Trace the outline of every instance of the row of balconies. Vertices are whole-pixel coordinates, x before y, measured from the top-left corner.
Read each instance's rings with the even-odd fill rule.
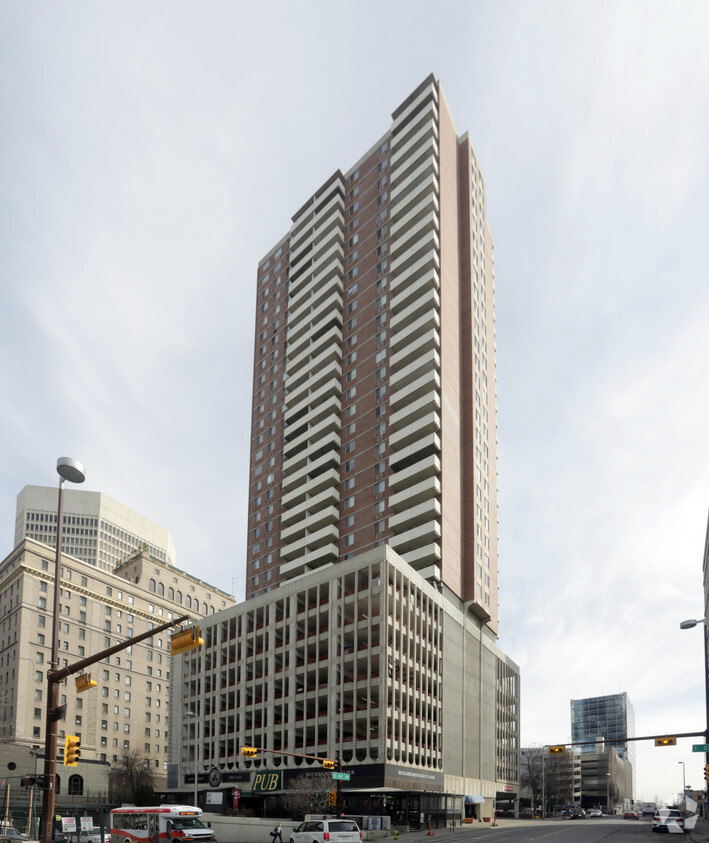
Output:
[[[288,363],[285,370],[291,373],[302,365],[302,361],[298,358],[298,354],[312,354],[304,340],[308,338],[311,342],[314,329],[333,313],[340,314],[343,305],[342,294],[342,283],[336,278],[331,278],[324,288],[316,292],[311,291],[309,296],[303,298],[298,308],[294,309],[292,301],[289,309],[288,324]],[[301,344],[304,349],[299,351]]]
[[[420,121],[426,119],[433,112],[437,111],[438,101],[438,93],[435,81],[431,81],[420,93],[417,97],[407,104],[406,108],[396,115],[392,125],[392,138],[391,143],[392,157],[400,146],[406,143],[407,139]]]

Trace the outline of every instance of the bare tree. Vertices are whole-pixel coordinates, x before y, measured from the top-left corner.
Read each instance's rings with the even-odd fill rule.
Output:
[[[329,806],[328,791],[335,786],[329,773],[318,772],[313,774],[303,773],[295,777],[291,782],[284,799],[287,808],[297,815],[304,815],[310,813],[323,813],[327,811]]]
[[[520,781],[521,788],[529,788],[531,792],[531,807],[534,809],[541,805],[542,793],[542,765],[544,761],[544,749],[537,747],[522,750],[521,758]]]
[[[159,800],[154,793],[154,778],[149,759],[138,750],[131,750],[124,754],[111,770],[109,776],[109,792],[111,800],[115,802],[128,802],[139,806],[159,804]]]

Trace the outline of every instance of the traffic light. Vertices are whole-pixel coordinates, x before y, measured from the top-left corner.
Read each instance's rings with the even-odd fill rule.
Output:
[[[668,737],[659,737],[654,739],[655,746],[674,746],[677,742],[677,738],[673,736]]]
[[[322,765],[324,769],[334,770],[335,768],[335,761],[330,759],[323,759]]]
[[[337,794],[336,790],[329,790],[328,795],[328,804],[331,806],[336,805],[337,801]]]
[[[77,736],[66,736],[65,740],[64,761],[64,766],[77,766],[80,756],[80,738]]]
[[[20,781],[20,785],[27,788],[32,787],[37,783],[37,777],[30,775],[28,776],[21,777]]]
[[[198,625],[189,629],[183,630],[172,636],[170,647],[172,656],[184,653],[203,646],[204,641],[200,636],[200,630]]]
[[[550,746],[548,752],[550,754],[565,753],[566,749],[565,745],[557,745],[555,746]]]
[[[705,780],[709,781],[709,765],[706,765],[704,771],[704,776]]]
[[[91,688],[97,686],[97,681],[91,678],[91,673],[86,673],[88,674],[83,674],[77,677],[75,681],[76,687],[76,692],[82,692]]]
[[[247,757],[255,757],[259,752],[258,748],[246,746],[241,747],[241,755]]]

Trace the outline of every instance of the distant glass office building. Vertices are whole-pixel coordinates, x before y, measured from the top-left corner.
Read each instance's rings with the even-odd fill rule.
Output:
[[[571,734],[573,743],[589,741],[593,743],[580,745],[581,753],[591,753],[596,751],[596,744],[605,742],[613,746],[622,758],[626,759],[635,767],[635,751],[634,742],[626,743],[623,738],[635,736],[635,720],[634,711],[626,692],[617,694],[576,700],[571,700]]]

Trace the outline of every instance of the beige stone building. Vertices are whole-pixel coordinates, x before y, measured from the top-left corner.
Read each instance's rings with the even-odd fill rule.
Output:
[[[64,554],[61,560],[58,629],[60,666],[67,666],[186,613],[197,620],[232,606],[234,597],[142,551],[112,572]],[[111,766],[128,750],[140,750],[161,776],[166,768],[169,724],[168,709],[170,674],[169,630],[107,658],[89,668],[97,687],[77,694],[72,676],[60,686],[60,704],[66,704],[66,714],[58,725],[58,752],[62,753],[65,735],[80,735],[82,759],[69,786],[79,794],[83,788],[82,765],[101,761]],[[0,743],[44,753],[47,676],[50,656],[55,562],[55,549],[26,538],[0,564]],[[59,777],[69,769],[58,768]]]

